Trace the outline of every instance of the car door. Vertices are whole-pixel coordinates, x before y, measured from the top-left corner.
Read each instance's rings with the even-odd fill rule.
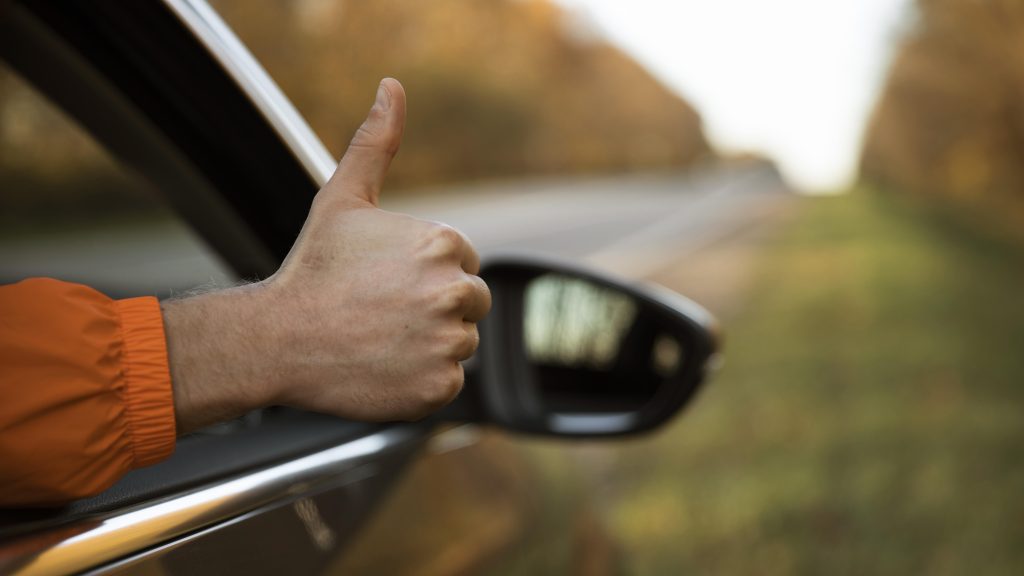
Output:
[[[7,510],[0,512],[0,569],[20,573],[121,572],[220,573],[228,571],[313,573],[333,568],[384,566],[400,552],[397,568],[420,565],[458,572],[485,564],[522,535],[531,480],[510,442],[469,427],[438,429],[433,423],[369,425],[276,407],[181,439],[172,459],[131,473],[104,494],[54,510]],[[205,2],[170,0],[163,2],[8,2],[3,5],[0,52],[10,67],[81,126],[119,162],[143,178],[224,264],[226,278],[258,278],[272,273],[301,226],[313,195],[333,170],[334,161],[270,79]],[[397,510],[415,530],[406,530],[400,545],[380,543],[366,520],[379,515],[387,526]],[[105,280],[102,275],[94,280],[110,295],[167,294],[166,290]],[[400,478],[404,482],[384,512],[375,513],[388,489]]]

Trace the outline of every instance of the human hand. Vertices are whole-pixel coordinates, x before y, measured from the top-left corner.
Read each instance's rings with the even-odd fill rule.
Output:
[[[470,358],[479,343],[476,324],[490,309],[490,294],[479,276],[479,258],[468,240],[452,227],[378,209],[378,198],[390,163],[399,146],[405,121],[405,93],[399,82],[388,78],[381,83],[374,106],[353,139],[335,174],[317,195],[301,234],[278,272],[265,282],[269,297],[278,304],[278,316],[287,318],[280,328],[282,358],[288,368],[279,391],[281,403],[362,420],[417,419],[449,403],[463,386],[463,371],[459,361]]]
[[[490,292],[478,276],[479,258],[467,239],[452,227],[381,210],[377,202],[389,165],[399,146],[405,121],[405,92],[396,79],[383,80],[375,102],[330,181],[319,191],[297,240],[276,274],[256,284],[164,304],[179,433],[264,405],[280,404],[361,420],[382,421],[419,419],[451,401],[461,389],[464,377],[460,361],[471,357],[479,342],[476,324],[490,309]]]

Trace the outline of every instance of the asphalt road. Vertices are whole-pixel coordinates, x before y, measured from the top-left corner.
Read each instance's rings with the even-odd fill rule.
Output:
[[[757,224],[786,189],[774,171],[762,166],[718,169],[686,174],[652,174],[615,177],[535,180],[476,185],[439,190],[432,194],[385,197],[383,207],[450,224],[466,233],[483,255],[500,251],[530,252],[565,258],[634,278],[650,276],[666,265]],[[12,239],[0,242],[0,283],[35,276],[50,276],[87,283],[116,296],[143,294],[165,295],[205,284],[231,282],[227,268],[184,226],[169,223],[77,231],[73,234]]]
[[[611,272],[635,278],[651,276],[661,268],[757,224],[788,190],[775,171],[763,166],[711,170],[689,174],[654,174],[604,178],[519,182],[468,187],[425,197],[384,200],[384,207],[452,225],[464,232],[483,255],[498,252],[536,253],[587,263]]]

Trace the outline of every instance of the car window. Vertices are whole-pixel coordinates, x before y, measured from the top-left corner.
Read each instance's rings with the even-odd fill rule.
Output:
[[[145,180],[116,161],[89,134],[6,66],[0,66],[0,213],[0,283],[15,282],[24,278],[44,276],[88,284],[114,297],[149,295],[165,297],[206,284],[232,282],[232,273],[191,229],[167,206]]]

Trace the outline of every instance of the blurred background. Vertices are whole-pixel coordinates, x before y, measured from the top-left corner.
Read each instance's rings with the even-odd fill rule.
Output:
[[[1017,0],[809,0],[686,2],[587,0],[332,0],[270,1],[214,0],[213,6],[274,78],[335,156],[339,156],[371,104],[380,77],[396,76],[409,92],[408,127],[383,200],[385,207],[451,223],[464,230],[484,252],[511,247],[560,255],[626,276],[661,283],[706,305],[726,330],[726,363],[682,416],[652,436],[609,443],[559,443],[467,429],[440,437],[404,478],[338,567],[359,573],[803,574],[838,573],[1019,574],[1024,562],[1024,67],[1024,4]],[[166,294],[232,278],[216,257],[134,174],[126,172],[81,130],[5,68],[0,71],[0,280],[46,275],[91,283],[113,294]],[[452,491],[468,476],[487,488]],[[435,523],[409,522],[411,510]]]

